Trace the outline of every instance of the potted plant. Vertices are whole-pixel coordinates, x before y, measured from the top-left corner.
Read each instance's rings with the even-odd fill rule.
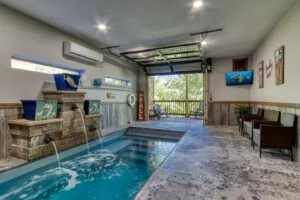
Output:
[[[235,112],[237,119],[237,120],[239,124],[239,120],[242,116],[250,113],[250,108],[248,106],[244,105],[237,105],[235,108]]]

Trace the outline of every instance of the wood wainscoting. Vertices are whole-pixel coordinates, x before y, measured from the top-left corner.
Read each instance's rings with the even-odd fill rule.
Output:
[[[252,113],[256,113],[257,109],[260,108],[271,110],[274,110],[282,112],[291,113],[297,115],[298,120],[300,116],[300,103],[294,103],[274,102],[270,102],[250,101],[209,101],[208,110],[208,125],[222,125],[233,126],[237,125],[237,121],[236,116],[234,112],[234,108],[238,105],[246,105],[252,108]],[[296,136],[296,143],[294,148],[295,156],[295,160],[300,160],[300,152],[298,147],[300,143],[299,131],[300,123],[300,119],[298,121],[298,128]]]
[[[209,101],[208,112],[209,113],[208,118],[208,124],[211,125],[224,125],[233,126],[237,125],[236,114],[235,116],[234,110],[237,105],[245,105],[251,107],[253,113],[256,113],[257,108],[261,108],[266,109],[273,110],[295,114],[299,116],[300,116],[300,103],[293,103],[271,102],[249,101]]]
[[[102,128],[101,126],[102,130],[114,128],[116,128],[128,125],[128,121],[135,121],[136,119],[136,106],[132,108],[128,106],[127,102],[101,102],[101,111],[102,119],[101,117],[102,123],[101,122]]]
[[[245,105],[250,106],[250,102],[248,101],[209,101],[208,104],[208,125],[221,125],[232,126],[236,126],[238,125],[236,116],[234,112],[235,107],[238,105]]]
[[[133,121],[136,120],[136,107],[132,108],[127,105],[127,102],[101,102],[101,110],[102,118],[101,116],[102,124],[102,130],[107,129],[121,127],[127,125],[129,120]],[[11,136],[8,121],[14,119],[19,119],[23,118],[23,111],[22,104],[18,103],[0,103],[0,159],[7,158],[11,155],[9,151],[11,142]]]
[[[14,119],[18,119],[22,117],[23,112],[22,105],[19,103],[0,103],[0,159],[7,158],[10,156],[10,152],[9,152],[11,141],[11,137],[10,130],[9,126],[8,121]]]

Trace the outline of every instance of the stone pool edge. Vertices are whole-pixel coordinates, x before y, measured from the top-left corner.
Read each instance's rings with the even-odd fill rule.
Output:
[[[19,176],[25,173],[23,171],[21,173],[20,168],[24,168],[26,173],[28,173],[39,167],[43,167],[39,164],[39,162],[43,162],[43,166],[50,164],[53,162],[56,162],[56,155],[53,155],[38,159],[31,162],[27,162],[12,166],[1,171],[0,170],[0,175],[1,179],[0,180],[0,184]],[[83,151],[86,149],[85,144],[84,144],[59,152],[61,159],[62,159],[71,155],[74,154],[74,151],[78,152]],[[103,137],[108,136],[108,137],[114,133],[124,130],[124,132],[130,127],[128,126],[122,126],[122,127],[107,129],[102,131]],[[94,146],[93,144],[97,145],[96,142],[98,141],[94,140],[89,142],[90,145],[92,142],[92,146]]]
[[[160,181],[159,177],[165,177],[166,175],[167,174],[163,173],[163,169],[169,169],[173,171],[177,171],[175,169],[167,167],[169,163],[168,162],[172,157],[176,157],[177,156],[173,156],[178,152],[175,151],[179,148],[184,145],[184,140],[188,140],[188,137],[193,137],[193,133],[195,133],[195,131],[191,130],[176,130],[168,128],[165,129],[161,128],[152,128],[140,126],[137,124],[131,127],[137,128],[141,128],[157,130],[164,131],[175,131],[184,132],[184,134],[183,135],[174,148],[161,164],[149,178],[143,186],[139,191],[135,197],[134,200],[142,200],[146,199],[148,200],[150,198],[145,198],[145,195],[149,194],[153,194],[152,193],[153,188],[150,186],[154,183]]]

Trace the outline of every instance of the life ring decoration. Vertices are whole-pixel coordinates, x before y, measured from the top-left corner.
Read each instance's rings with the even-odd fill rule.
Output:
[[[127,102],[130,107],[134,107],[136,103],[136,96],[135,95],[131,93],[131,95],[130,93],[127,97]]]

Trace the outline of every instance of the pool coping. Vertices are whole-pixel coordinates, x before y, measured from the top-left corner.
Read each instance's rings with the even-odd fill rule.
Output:
[[[58,161],[57,160],[56,155],[52,155],[47,157],[40,159],[35,160],[31,162],[26,162],[12,167],[4,170],[0,172],[0,184],[15,178],[24,174],[29,173],[37,169],[48,165]],[[108,142],[124,134],[124,132],[128,129],[127,125],[126,127],[121,127],[117,128],[109,129],[109,131],[104,132],[102,142]],[[72,148],[59,152],[60,159],[63,160],[63,159],[73,155],[81,152],[86,151],[86,144],[82,144],[80,145]],[[98,139],[89,142],[89,147],[92,148],[98,145],[99,144],[97,140]],[[122,134],[118,133],[123,130]]]
[[[163,131],[172,131],[183,132],[183,134],[181,138],[180,138],[175,146],[172,150],[167,156],[156,170],[151,175],[148,179],[143,185],[143,186],[136,195],[134,199],[135,200],[139,200],[146,199],[142,197],[143,193],[147,192],[151,192],[151,190],[152,190],[150,186],[152,182],[158,181],[160,180],[155,180],[156,178],[160,176],[165,176],[163,175],[165,174],[161,173],[160,169],[166,168],[165,166],[168,161],[169,158],[173,156],[176,152],[176,150],[180,145],[180,144],[188,134],[192,133],[193,131],[188,129],[186,130],[178,130],[170,128],[152,128],[147,126],[139,125],[138,122],[129,127],[145,129],[149,129]]]
[[[44,158],[35,160],[31,162],[25,162],[21,164],[13,166],[0,172],[0,184],[4,183],[15,178],[31,172],[39,168],[41,168],[51,164],[57,162],[56,154]],[[126,135],[130,128],[135,128],[143,130],[147,129],[148,130],[155,131],[172,132],[181,133],[182,137],[180,139],[169,137],[171,138],[166,138],[152,137],[159,139],[173,139],[177,141],[177,143],[173,150],[169,153],[165,159],[171,154],[178,144],[178,143],[185,133],[186,132],[175,130],[171,130],[152,128],[146,127],[126,126],[122,126],[122,127],[107,129],[103,131],[103,143],[111,141],[123,135]],[[59,152],[60,161],[61,160],[78,153],[86,151],[86,144],[82,144],[72,148]],[[98,143],[97,139],[89,142],[89,147],[92,148],[100,144]],[[146,138],[151,138],[147,136],[143,136]],[[139,136],[138,135],[131,135],[133,136]]]
[[[157,128],[147,127],[140,126],[136,124],[133,124],[129,126],[124,126],[116,128],[107,129],[103,131],[103,142],[108,142],[113,140],[123,135],[133,136],[138,136],[148,138],[152,138],[148,135],[131,134],[127,134],[131,127],[133,129],[138,129],[150,131],[157,131],[165,133],[166,135],[170,134],[172,136],[166,137],[157,137],[157,135],[154,135],[153,138],[158,139],[164,139],[168,140],[168,139],[176,141],[176,144],[172,150],[168,154],[165,158],[146,181],[143,186],[139,191],[136,196],[137,197],[141,191],[145,190],[146,186],[152,179],[155,174],[159,173],[159,169],[163,167],[167,160],[174,152],[188,131],[172,129]],[[35,170],[57,162],[56,155],[52,155],[47,157],[30,162],[26,162],[21,164],[2,171],[0,173],[0,184],[4,183],[18,177],[31,172]],[[83,144],[66,150],[65,151],[59,152],[60,160],[64,159],[75,154],[86,151],[86,144]],[[96,141],[98,140],[94,140],[89,142],[90,149],[100,144]]]

